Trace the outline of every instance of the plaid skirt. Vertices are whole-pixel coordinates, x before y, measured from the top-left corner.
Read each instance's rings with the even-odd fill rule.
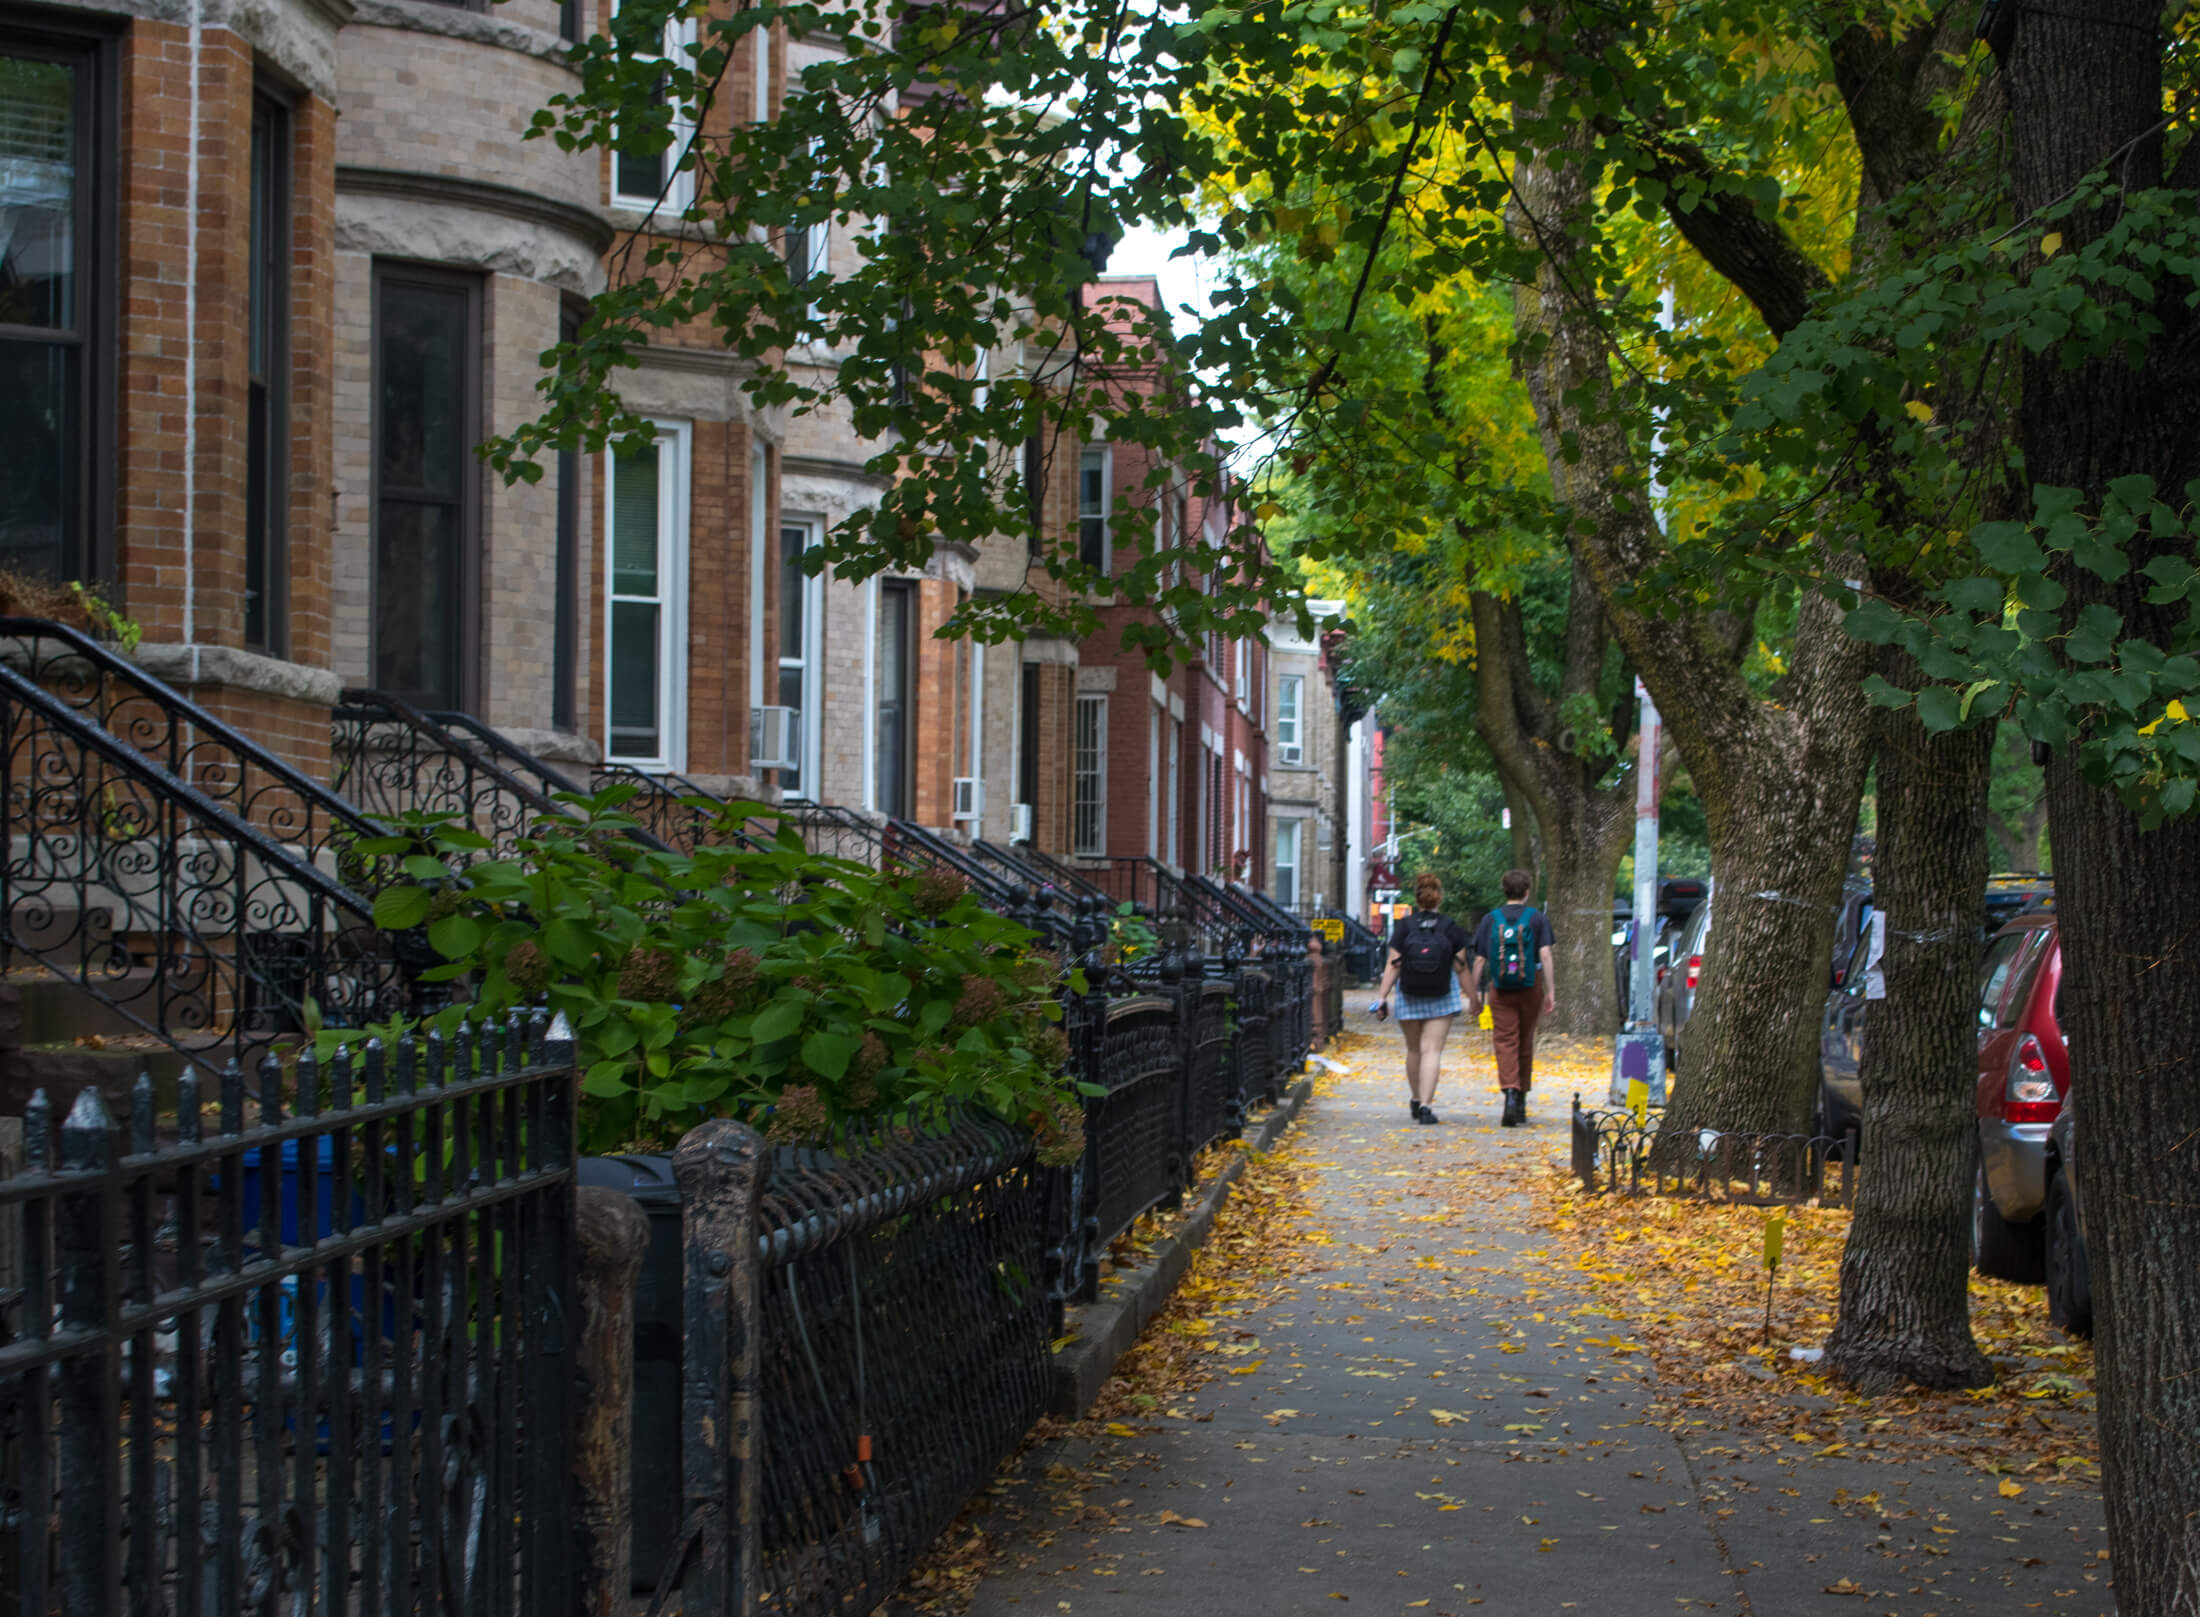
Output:
[[[1463,1003],[1457,980],[1448,981],[1444,994],[1429,996],[1414,996],[1400,986],[1396,991],[1393,1013],[1397,1020],[1421,1020],[1444,1017],[1455,1017],[1463,1013]]]

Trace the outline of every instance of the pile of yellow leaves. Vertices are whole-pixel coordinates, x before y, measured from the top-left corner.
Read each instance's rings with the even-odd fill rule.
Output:
[[[1781,1208],[1586,1192],[1561,1161],[1536,1185],[1537,1218],[1556,1238],[1554,1254],[1571,1287],[1604,1306],[1648,1352],[1658,1374],[1661,1418],[1673,1426],[1723,1426],[1730,1442],[1769,1451],[1905,1461],[1925,1452],[1957,1453],[1987,1473],[2080,1479],[2097,1476],[2091,1349],[2048,1324],[2043,1289],[1971,1277],[1973,1335],[1998,1372],[1997,1385],[1976,1391],[1864,1397],[1835,1382],[1816,1360],[1836,1321],[1841,1258],[1852,1215],[1844,1208],[1807,1205]]]

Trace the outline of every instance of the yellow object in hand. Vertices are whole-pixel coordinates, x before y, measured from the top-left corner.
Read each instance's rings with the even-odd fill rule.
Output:
[[[1494,1026],[1493,1016],[1489,1006],[1486,1002],[1480,1010],[1478,1018],[1478,1026],[1484,1030],[1492,1030]]]

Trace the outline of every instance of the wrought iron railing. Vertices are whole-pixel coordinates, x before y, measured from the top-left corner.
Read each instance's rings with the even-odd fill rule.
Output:
[[[762,1441],[760,1606],[789,1614],[865,1613],[886,1600],[905,1572],[1043,1412],[1048,1391],[1047,1302],[1041,1279],[1046,1174],[1034,1162],[1030,1138],[990,1118],[964,1117],[949,1128],[886,1130],[826,1152],[776,1152],[759,1210]]]
[[[427,962],[404,955],[405,942],[375,929],[368,900],[292,845],[213,798],[10,666],[0,665],[0,801],[5,803],[10,848],[0,868],[0,912],[7,965],[32,964],[89,995],[141,1034],[211,1069],[225,1057],[246,1059],[305,1024],[311,999],[332,1026],[361,1026],[411,1005],[410,968]],[[375,828],[357,819],[343,822],[347,832]]]
[[[1186,1092],[1187,1138],[1193,1152],[1242,1130],[1245,1119],[1245,1100],[1233,1065],[1229,1011],[1230,985],[1218,980],[1188,979],[1183,983],[1184,1013],[1189,1023]]]
[[[57,1129],[43,1094],[25,1117],[26,1168],[0,1184],[20,1287],[0,1314],[0,1459],[12,1496],[4,1540],[9,1610],[87,1617],[166,1611],[189,1617],[321,1610],[543,1617],[570,1610],[570,1466],[574,1075],[569,1052],[537,1019],[315,1062],[263,1060],[252,1084],[233,1066],[209,1092],[187,1074],[168,1119],[141,1078],[126,1128],[87,1089]]]
[[[895,867],[917,869],[930,868],[945,869],[961,876],[981,902],[1003,912],[1027,902],[1026,892],[968,849],[921,825],[901,819],[888,819],[882,829],[885,857]]]
[[[1363,982],[1374,981],[1382,969],[1382,940],[1370,929],[1353,917],[1336,910],[1325,911],[1325,916],[1342,922],[1345,933],[1344,941],[1339,947],[1346,969],[1353,978]]]
[[[485,857],[510,858],[535,821],[571,812],[552,798],[553,791],[578,792],[578,785],[541,765],[515,772],[494,750],[470,745],[451,729],[397,696],[376,690],[348,689],[332,713],[332,781],[337,790],[377,817],[394,821],[412,812],[450,817],[488,840]]]
[[[1266,969],[1243,968],[1237,971],[1231,981],[1234,1004],[1235,1037],[1233,1050],[1240,1094],[1249,1102],[1255,1099],[1272,1099],[1278,1093],[1277,1072],[1270,1045],[1268,1029],[1271,1007],[1272,979]]]
[[[344,860],[344,852],[359,838],[383,835],[387,828],[342,795],[105,644],[69,626],[38,619],[0,618],[0,659],[90,723],[276,841],[358,888],[372,888],[372,872]]]
[[[1749,1204],[1779,1205],[1818,1199],[1830,1205],[1853,1205],[1858,1167],[1858,1134],[1854,1128],[1838,1139],[1822,1135],[1699,1130],[1692,1138],[1665,1130],[1661,1113],[1649,1113],[1641,1118],[1626,1110],[1583,1107],[1576,1093],[1571,1112],[1571,1169],[1589,1191],[1683,1197]]]
[[[878,871],[888,868],[883,822],[856,810],[822,803],[803,802],[785,805],[782,823],[793,826],[811,853],[863,865]]]

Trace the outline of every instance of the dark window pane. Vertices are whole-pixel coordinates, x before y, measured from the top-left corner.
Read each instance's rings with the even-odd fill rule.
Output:
[[[76,328],[79,272],[76,237],[78,137],[76,118],[79,68],[74,64],[0,53],[0,323],[68,329]]]
[[[621,601],[612,603],[610,623],[610,748],[615,756],[653,760],[662,756],[659,684],[661,607],[651,603]]]
[[[387,283],[382,290],[380,316],[380,475],[385,490],[439,495],[456,501],[461,494],[474,435],[464,419],[468,297],[462,289]]]
[[[385,496],[379,501],[375,555],[376,633],[376,682],[380,686],[439,708],[460,704],[460,510],[455,504],[428,504]]]
[[[285,417],[289,360],[287,329],[289,267],[289,122],[287,108],[264,98],[255,102],[251,146],[248,277],[248,344],[245,644],[266,651],[281,651],[284,570],[286,435],[276,425]]]
[[[624,197],[656,199],[663,190],[667,154],[663,152],[646,153],[620,150],[615,159],[615,190]]]
[[[57,580],[75,576],[79,527],[81,402],[79,389],[81,353],[74,347],[34,342],[0,341],[0,460],[0,563],[30,576]]]
[[[875,772],[878,810],[892,817],[908,816],[908,706],[911,592],[905,587],[887,587],[881,594],[881,617],[877,646],[878,668]]]
[[[785,526],[781,532],[781,558],[778,654],[783,661],[806,657],[806,614],[808,578],[799,561],[808,546],[808,529],[800,526]]]
[[[1038,747],[1040,716],[1040,665],[1026,663],[1021,669],[1019,752],[1017,763],[1017,803],[1036,805],[1039,778]]]
[[[471,293],[465,285],[431,285],[391,278],[379,286],[377,316],[375,634],[377,683],[431,706],[456,708],[465,705],[463,614],[467,604],[469,464],[474,437],[469,378],[473,367]]]
[[[659,587],[659,447],[654,444],[633,452],[620,452],[615,459],[612,499],[612,563],[611,588],[614,595],[656,597]]]

